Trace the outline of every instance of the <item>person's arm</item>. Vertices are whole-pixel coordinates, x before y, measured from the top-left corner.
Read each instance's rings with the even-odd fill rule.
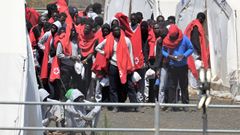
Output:
[[[168,58],[169,54],[166,47],[162,47],[162,53],[165,58]]]
[[[59,59],[64,58],[65,58],[65,53],[64,55],[63,50],[61,42],[59,42],[58,41],[57,46],[56,54]]]
[[[157,40],[156,51],[156,56],[155,65],[154,63],[155,68],[160,68],[161,67],[162,59],[163,59],[162,56],[163,58],[162,53],[162,39],[158,39],[160,40]]]
[[[44,43],[47,42],[48,39],[51,33],[50,32],[46,32],[38,42],[38,47],[43,50],[45,49]]]
[[[169,50],[165,47],[162,47],[162,53],[165,58],[169,58],[175,61],[177,61],[177,56],[170,55],[167,50]]]
[[[105,53],[103,49],[106,43],[106,39],[103,40],[103,41],[96,46],[95,50],[101,54],[104,55]]]
[[[132,44],[129,38],[126,38],[126,42],[128,47],[130,57],[132,65],[134,66],[134,64],[135,66],[133,53]]]
[[[183,54],[185,58],[189,57],[193,52],[193,46],[190,40],[186,37],[185,42],[186,40],[185,44],[187,47],[187,49],[184,54]]]

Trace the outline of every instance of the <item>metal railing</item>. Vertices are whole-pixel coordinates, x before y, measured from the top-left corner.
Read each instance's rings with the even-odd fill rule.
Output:
[[[204,133],[202,134],[211,133],[217,133],[221,134],[232,133],[240,134],[240,130],[236,130],[216,129],[208,129],[206,125],[204,125],[204,120],[203,123],[203,129],[186,129],[160,128],[160,106],[163,107],[180,107],[197,108],[197,104],[176,104],[154,103],[69,103],[61,102],[57,103],[45,102],[4,102],[0,101],[0,105],[64,105],[62,106],[69,105],[90,106],[116,106],[120,107],[124,106],[133,107],[155,107],[155,109],[154,128],[71,128],[45,127],[0,127],[0,130],[34,130],[43,131],[47,130],[68,131],[95,131],[102,132],[106,131],[111,132],[153,132],[154,134],[155,135],[159,135],[161,131],[162,132],[169,132],[188,133]],[[212,108],[219,109],[219,108],[224,109],[240,109],[240,105],[214,105],[212,104],[208,106],[208,108]]]

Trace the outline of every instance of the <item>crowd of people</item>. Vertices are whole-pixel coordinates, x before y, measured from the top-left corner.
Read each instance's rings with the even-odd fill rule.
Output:
[[[154,19],[143,20],[143,15],[141,12],[133,13],[128,17],[122,13],[116,13],[110,22],[104,22],[101,14],[102,4],[96,3],[88,6],[84,11],[80,11],[75,7],[69,6],[65,0],[58,0],[47,5],[47,13],[39,15],[35,10],[26,6],[26,18],[28,31],[35,59],[37,80],[38,80],[39,89],[44,89],[54,101],[66,101],[71,99],[72,103],[84,98],[92,102],[113,102],[111,103],[125,102],[129,98],[130,102],[139,103],[147,102],[176,103],[181,100],[185,104],[189,104],[188,83],[188,75],[189,69],[199,88],[199,78],[198,71],[200,68],[209,69],[209,52],[208,47],[205,42],[205,35],[203,25],[206,17],[204,13],[198,13],[197,17],[188,26],[184,32],[175,24],[175,16],[170,16],[165,20],[164,16],[160,15]],[[108,108],[114,112],[120,111],[118,107]],[[78,114],[78,112],[73,112],[70,107],[68,112]],[[138,108],[133,108],[133,111],[139,111]],[[174,111],[177,108],[169,108]],[[94,108],[98,111],[95,112],[99,112],[99,108]],[[73,92],[78,96],[73,96]],[[74,98],[70,98],[71,94]]]

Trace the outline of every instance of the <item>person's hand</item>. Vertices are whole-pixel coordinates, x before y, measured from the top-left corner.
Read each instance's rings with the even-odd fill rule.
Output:
[[[177,56],[177,61],[182,61],[184,57],[184,55],[181,55]]]
[[[45,46],[44,45],[40,45],[39,48],[44,51],[45,50]]]
[[[48,119],[51,121],[56,121],[58,118],[59,117],[53,116],[52,116]]]
[[[105,51],[100,51],[100,54],[105,55]]]
[[[82,64],[87,64],[87,60],[85,58],[82,62]]]
[[[71,56],[73,57],[69,57],[73,60],[76,61],[80,61],[80,58],[76,56]]]
[[[159,79],[160,75],[160,70],[157,70],[156,73],[156,75]]]
[[[169,55],[169,58],[175,61],[177,61],[178,56],[177,58],[177,56]]]

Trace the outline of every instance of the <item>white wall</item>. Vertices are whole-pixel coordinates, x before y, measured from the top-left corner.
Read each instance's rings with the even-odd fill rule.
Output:
[[[0,64],[1,62],[0,71],[0,91],[1,95],[0,97],[0,101],[4,101],[23,102],[29,99],[33,99],[27,101],[37,101],[38,96],[36,80],[29,72],[33,74],[35,73],[33,64],[27,64],[33,62],[28,57],[32,57],[31,52],[27,52],[27,45],[30,46],[27,42],[25,16],[24,0],[7,0],[5,1],[1,1],[0,8],[0,15],[2,19],[0,22],[1,30],[0,35],[1,39],[0,48]],[[20,105],[0,105],[0,127],[12,127],[35,126],[41,126],[41,117],[38,115],[41,114],[40,110],[35,107],[31,107]],[[20,135],[24,134],[33,135],[40,135],[42,132],[25,132],[13,130],[9,131],[5,130],[6,131],[0,130],[0,135]]]

